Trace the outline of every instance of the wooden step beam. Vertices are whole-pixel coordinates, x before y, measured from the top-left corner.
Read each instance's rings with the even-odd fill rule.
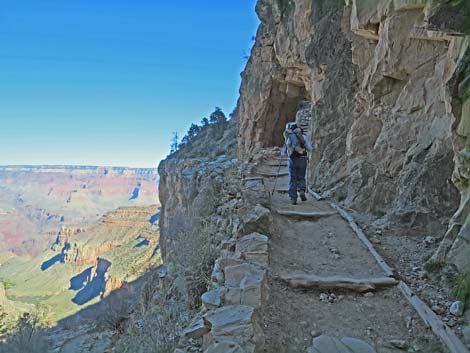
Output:
[[[290,191],[287,189],[276,189],[276,192],[281,193],[287,193]]]
[[[271,163],[265,164],[266,166],[271,167],[279,167],[279,166],[283,167],[287,167],[288,165],[288,163],[286,162],[281,162],[279,165],[279,161],[278,163]]]
[[[260,175],[263,177],[281,177],[288,176],[288,174],[287,172],[275,173],[269,173],[259,172],[259,176]]]
[[[276,212],[280,215],[281,215],[289,217],[310,218],[318,218],[329,217],[334,215],[338,215],[336,211],[307,211],[287,210],[276,210]]]
[[[324,277],[315,275],[303,274],[296,274],[292,275],[285,275],[280,278],[282,281],[287,283],[289,287],[293,288],[312,289],[316,288],[321,289],[340,289],[349,290],[361,293],[375,290],[379,288],[394,286],[400,283],[395,279],[390,277],[368,278],[353,278],[342,276],[330,276]]]
[[[242,180],[243,182],[248,181],[263,180],[263,177],[259,176],[249,176],[242,178]]]
[[[315,192],[309,188],[308,187],[308,192],[318,201],[325,199],[319,194]]]
[[[340,215],[347,221],[354,232],[375,259],[379,265],[385,272],[387,276],[393,277],[397,277],[396,271],[390,267],[376,250],[372,244],[368,239],[361,229],[353,219],[351,215],[343,209],[334,203],[330,203],[331,207],[339,212]]]
[[[288,159],[287,157],[272,157],[265,160],[270,161],[286,161],[287,163]]]
[[[447,326],[411,289],[405,282],[400,281],[397,286],[401,292],[418,314],[426,325],[428,325],[436,335],[446,346],[450,353],[470,353],[470,352],[454,333],[452,329]],[[388,276],[387,278],[392,280],[397,276],[395,270],[390,267],[378,253],[349,213],[336,204],[330,203],[331,207],[337,210],[341,216],[345,219],[358,237],[374,257],[378,263]],[[310,188],[309,191],[318,201],[323,198],[317,193],[313,192]],[[300,284],[303,282],[297,282]]]
[[[450,328],[440,320],[440,318],[416,295],[404,282],[400,282],[398,287],[413,308],[414,308],[421,318],[432,330],[447,347],[451,353],[469,353],[469,351]]]

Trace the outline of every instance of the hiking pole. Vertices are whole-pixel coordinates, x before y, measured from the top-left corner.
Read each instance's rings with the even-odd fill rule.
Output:
[[[309,187],[309,183],[308,185],[309,181],[309,155],[307,151],[307,163],[306,180],[306,188],[308,193]]]
[[[283,159],[281,158],[279,160],[279,164],[277,172],[275,177],[275,181],[273,189],[271,194],[272,196],[274,195],[277,184],[278,177],[280,172],[281,166]],[[284,149],[285,146],[286,148],[286,154],[287,152],[287,147],[285,143],[284,144],[282,148],[281,151],[281,155],[282,157],[282,149]]]

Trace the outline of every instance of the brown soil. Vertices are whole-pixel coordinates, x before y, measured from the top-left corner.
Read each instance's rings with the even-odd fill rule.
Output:
[[[349,336],[365,340],[375,347],[379,353],[396,351],[383,348],[383,344],[391,340],[404,340],[419,353],[444,352],[434,335],[421,321],[397,288],[390,288],[366,295],[343,291],[310,291],[294,290],[285,286],[276,279],[280,274],[303,273],[319,275],[342,275],[356,278],[386,276],[375,260],[349,226],[339,215],[335,215],[318,219],[295,219],[276,214],[276,210],[284,209],[304,211],[331,211],[332,209],[327,202],[315,200],[311,197],[305,202],[290,206],[288,196],[284,193],[287,186],[287,177],[280,177],[275,188],[283,192],[276,192],[271,201],[271,207],[274,214],[274,233],[270,240],[269,298],[265,316],[266,352],[305,352],[311,344],[312,336],[322,334],[340,337]],[[275,163],[271,160],[257,170],[265,172],[276,172],[277,168],[267,166]],[[264,178],[268,189],[273,187],[275,178]],[[322,293],[330,295],[331,302],[319,300]],[[287,167],[281,167],[281,172],[285,172]]]

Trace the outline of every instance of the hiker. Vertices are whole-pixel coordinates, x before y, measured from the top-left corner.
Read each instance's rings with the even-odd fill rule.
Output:
[[[289,188],[288,193],[292,204],[297,204],[298,193],[302,201],[306,201],[306,182],[305,178],[307,165],[308,161],[307,152],[312,151],[312,145],[300,127],[298,127],[296,123],[287,123],[284,134],[285,142],[281,152],[282,155],[288,155]]]

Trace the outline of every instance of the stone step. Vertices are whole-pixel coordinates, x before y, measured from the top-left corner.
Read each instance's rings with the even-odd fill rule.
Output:
[[[273,161],[278,163],[279,161],[283,161],[287,162],[287,157],[273,157],[266,160],[269,161],[273,162]]]
[[[339,338],[322,335],[314,339],[312,343],[313,345],[308,349],[308,353],[376,353],[376,351],[367,343],[361,340],[355,338],[349,337]]]

